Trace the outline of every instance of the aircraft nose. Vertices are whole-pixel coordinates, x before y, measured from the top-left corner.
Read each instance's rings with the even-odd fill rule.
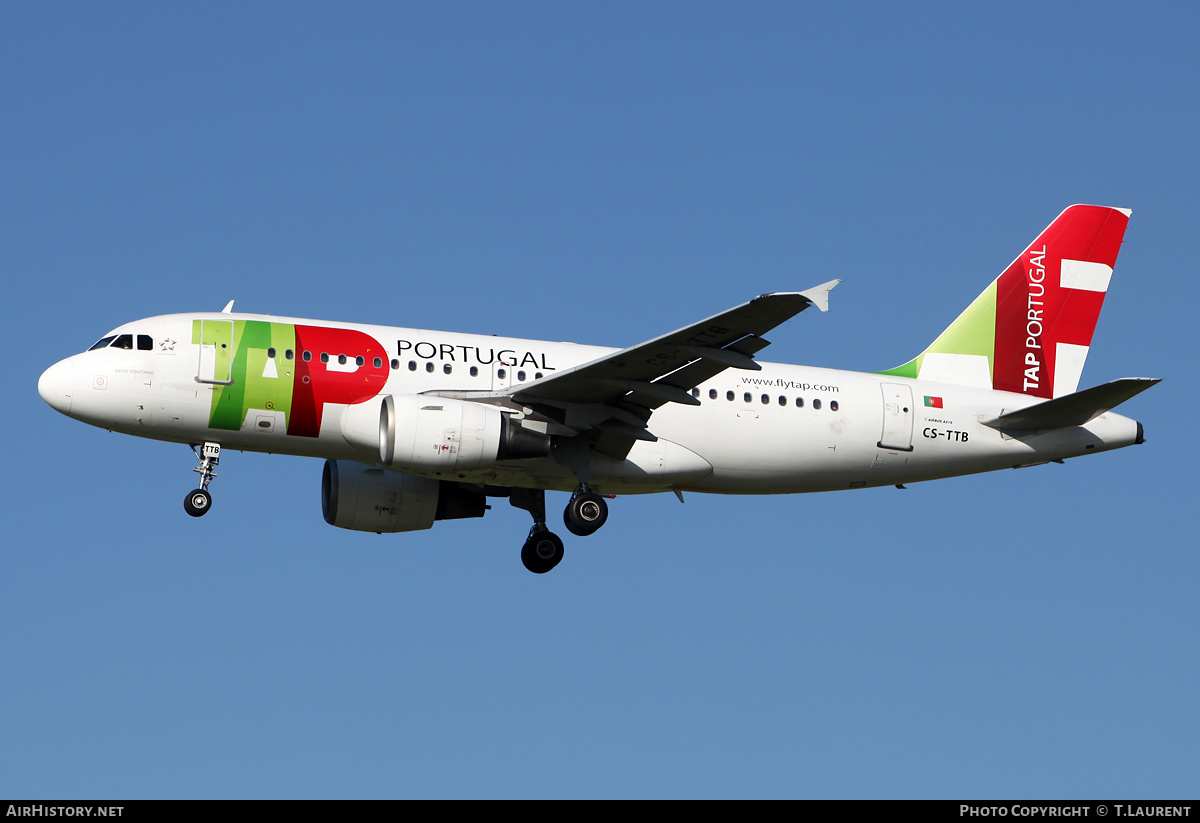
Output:
[[[70,359],[65,359],[49,367],[41,376],[38,383],[38,391],[43,400],[54,409],[64,414],[70,413],[74,388],[75,365]]]

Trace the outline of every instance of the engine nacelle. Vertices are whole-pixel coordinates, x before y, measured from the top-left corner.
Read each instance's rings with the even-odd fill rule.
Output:
[[[550,452],[550,438],[546,434],[523,428],[518,421],[495,406],[456,399],[417,395],[387,395],[348,407],[343,414],[341,426],[344,438],[353,446],[376,456],[383,466],[424,473],[457,473],[486,468],[501,460],[547,457]]]
[[[398,532],[429,529],[436,520],[482,517],[487,507],[485,495],[464,489],[452,483],[404,474],[349,461],[326,460],[322,481],[322,510],[326,522],[336,527],[370,532]]]

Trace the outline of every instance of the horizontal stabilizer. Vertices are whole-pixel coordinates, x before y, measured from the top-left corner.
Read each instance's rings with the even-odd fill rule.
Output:
[[[1124,378],[1004,414],[991,420],[982,422],[989,427],[1011,431],[1028,431],[1052,429],[1083,425],[1161,381],[1156,378]]]

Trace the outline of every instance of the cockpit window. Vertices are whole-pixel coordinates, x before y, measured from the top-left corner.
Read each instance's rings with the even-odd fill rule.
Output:
[[[112,344],[112,347],[122,349],[133,349],[133,334],[123,334],[118,336]]]
[[[137,349],[140,351],[149,351],[153,350],[153,341],[151,335],[139,334],[137,336]]]
[[[104,348],[110,345],[115,338],[115,335],[111,335],[103,338],[96,342],[88,351],[90,351]]]

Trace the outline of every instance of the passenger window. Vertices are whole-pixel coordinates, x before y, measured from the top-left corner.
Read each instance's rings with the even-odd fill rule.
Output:
[[[812,405],[815,410],[820,410],[822,404],[820,399],[814,399]]]
[[[377,369],[382,368],[383,362],[381,358],[375,357],[373,360],[373,367]]]
[[[691,391],[691,395],[695,398],[699,398],[700,392],[698,388],[693,388]]]
[[[769,395],[763,394],[761,397],[761,401],[763,405],[769,404],[770,400]]]
[[[416,371],[417,367],[416,361],[408,361],[408,371]]]
[[[718,393],[716,389],[709,389],[709,398],[714,400],[718,398]]]
[[[337,358],[339,365],[345,365],[347,362],[347,356],[344,354],[339,354]]]
[[[517,372],[517,378],[518,382],[524,382],[526,379],[526,373],[523,369]]]
[[[289,361],[294,359],[294,351],[290,348],[285,350],[285,359]]]
[[[733,401],[735,398],[735,394],[732,390],[728,390],[726,394],[727,401]]]
[[[478,366],[470,366],[470,376],[474,377],[478,375]]]
[[[312,360],[312,355],[310,351],[306,350],[302,352],[302,361],[308,362]]]
[[[497,377],[502,380],[506,378],[507,371],[502,368],[497,370]]]
[[[320,362],[324,364],[328,364],[330,358],[329,357],[328,353],[322,352],[320,355]]]
[[[448,363],[443,365],[443,372],[448,375],[452,373],[452,365]]]
[[[142,334],[138,334],[137,337],[137,347],[139,351],[149,351],[153,350],[153,341],[151,336]]]
[[[356,366],[362,367],[365,363],[365,357],[361,356],[356,356],[355,360]],[[375,361],[379,362],[377,357]]]
[[[835,412],[839,410],[839,406],[838,401],[834,400],[830,402],[830,410]]]
[[[795,406],[798,408],[804,408],[804,399],[801,397],[797,397],[795,401]]]
[[[275,359],[277,353],[275,347],[270,347],[267,351],[267,355],[268,359]]]
[[[113,342],[112,347],[121,349],[132,350],[133,348],[133,338],[131,334],[124,334],[117,337],[115,341]]]
[[[786,397],[782,395],[778,397],[778,402],[780,406],[787,406],[787,401]]]
[[[752,402],[752,397],[751,393],[747,392],[744,395],[744,402],[748,404]]]
[[[391,359],[390,366],[392,370],[398,370],[400,367],[400,361],[397,359]]]
[[[432,373],[434,370],[434,365],[432,361],[428,361],[425,365],[425,369],[427,373]]]
[[[90,351],[105,348],[109,346],[115,338],[115,336],[109,336],[103,338],[98,341],[91,347],[87,350]]]
[[[535,379],[540,379],[544,376],[542,372],[536,372],[535,375]]]

